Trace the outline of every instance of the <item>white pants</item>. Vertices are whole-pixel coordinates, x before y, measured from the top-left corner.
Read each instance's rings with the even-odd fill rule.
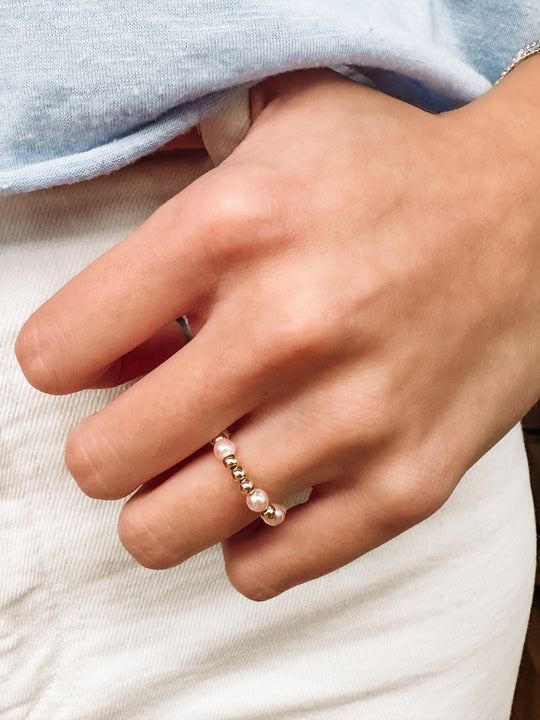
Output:
[[[224,575],[218,546],[169,571],[152,571],[140,567],[122,548],[116,536],[116,519],[121,503],[91,500],[79,491],[63,466],[63,439],[74,424],[112,399],[118,391],[87,391],[66,397],[45,396],[27,385],[16,363],[12,348],[19,328],[30,313],[77,272],[144,221],[151,212],[209,166],[202,151],[152,157],[106,178],[0,200],[0,209],[0,635],[0,716],[6,720],[282,720],[507,720],[529,612],[534,574],[535,532],[526,461],[519,427],[513,430],[467,474],[444,507],[426,521],[338,571],[261,604],[248,601],[231,588]]]

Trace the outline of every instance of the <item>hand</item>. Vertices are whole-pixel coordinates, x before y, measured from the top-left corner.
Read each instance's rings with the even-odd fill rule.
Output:
[[[95,498],[120,498],[137,490],[119,514],[121,541],[139,562],[153,568],[169,567],[222,540],[227,571],[232,584],[249,598],[267,599],[294,585],[332,571],[429,516],[445,502],[466,470],[524,414],[540,394],[540,332],[538,166],[525,161],[530,151],[499,106],[502,88],[464,109],[436,117],[323,70],[276,77],[258,88],[254,97],[258,115],[248,136],[229,159],[160,208],[141,228],[78,275],[29,319],[17,340],[17,356],[29,381],[45,392],[62,393],[115,384],[145,374],[114,402],[73,429],[67,441],[66,463],[82,489]],[[276,501],[313,486],[310,501],[289,511],[285,524],[273,529],[254,519],[238,489],[206,445],[224,427],[232,427],[239,459],[254,481]],[[181,349],[174,317],[188,315],[196,338]]]

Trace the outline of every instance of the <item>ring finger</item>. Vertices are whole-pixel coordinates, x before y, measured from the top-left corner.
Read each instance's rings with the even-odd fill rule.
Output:
[[[158,568],[175,565],[202,550],[233,535],[258,518],[246,505],[253,495],[242,491],[240,484],[221,461],[217,459],[209,446],[167,474],[143,486],[124,506],[119,519],[119,533],[122,541],[131,554],[143,565]],[[343,471],[335,453],[324,452],[323,428],[310,432],[309,442],[316,441],[321,451],[312,453],[304,452],[305,426],[299,423],[297,413],[279,408],[262,409],[244,418],[232,438],[236,448],[236,461],[254,487],[266,493],[270,504],[281,503],[284,499],[330,479]],[[273,533],[280,532],[281,528],[267,528]]]

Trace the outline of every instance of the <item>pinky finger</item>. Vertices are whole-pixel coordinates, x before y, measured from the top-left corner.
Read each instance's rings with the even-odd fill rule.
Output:
[[[411,507],[409,512],[399,506],[399,500],[387,504],[378,491],[373,492],[368,483],[345,489],[338,484],[329,483],[315,487],[308,502],[288,511],[286,522],[274,529],[260,524],[251,525],[222,543],[226,571],[232,585],[242,594],[250,599],[258,601],[270,599],[297,585],[322,576],[335,570],[394,537],[426,517],[436,508],[427,509],[423,503]]]

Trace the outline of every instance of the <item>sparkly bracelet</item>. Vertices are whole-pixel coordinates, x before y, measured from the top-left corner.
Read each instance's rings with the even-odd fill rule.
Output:
[[[280,525],[284,520],[286,513],[285,507],[278,503],[270,504],[268,494],[263,489],[255,487],[253,483],[247,476],[245,471],[241,466],[235,455],[236,450],[235,445],[230,438],[228,431],[224,431],[211,441],[214,454],[225,466],[230,472],[232,477],[239,485],[240,490],[246,498],[246,503],[249,509],[259,514],[265,523],[272,526]]]
[[[527,45],[516,54],[508,66],[503,72],[495,84],[497,84],[519,64],[524,60],[540,52],[540,39]]]

